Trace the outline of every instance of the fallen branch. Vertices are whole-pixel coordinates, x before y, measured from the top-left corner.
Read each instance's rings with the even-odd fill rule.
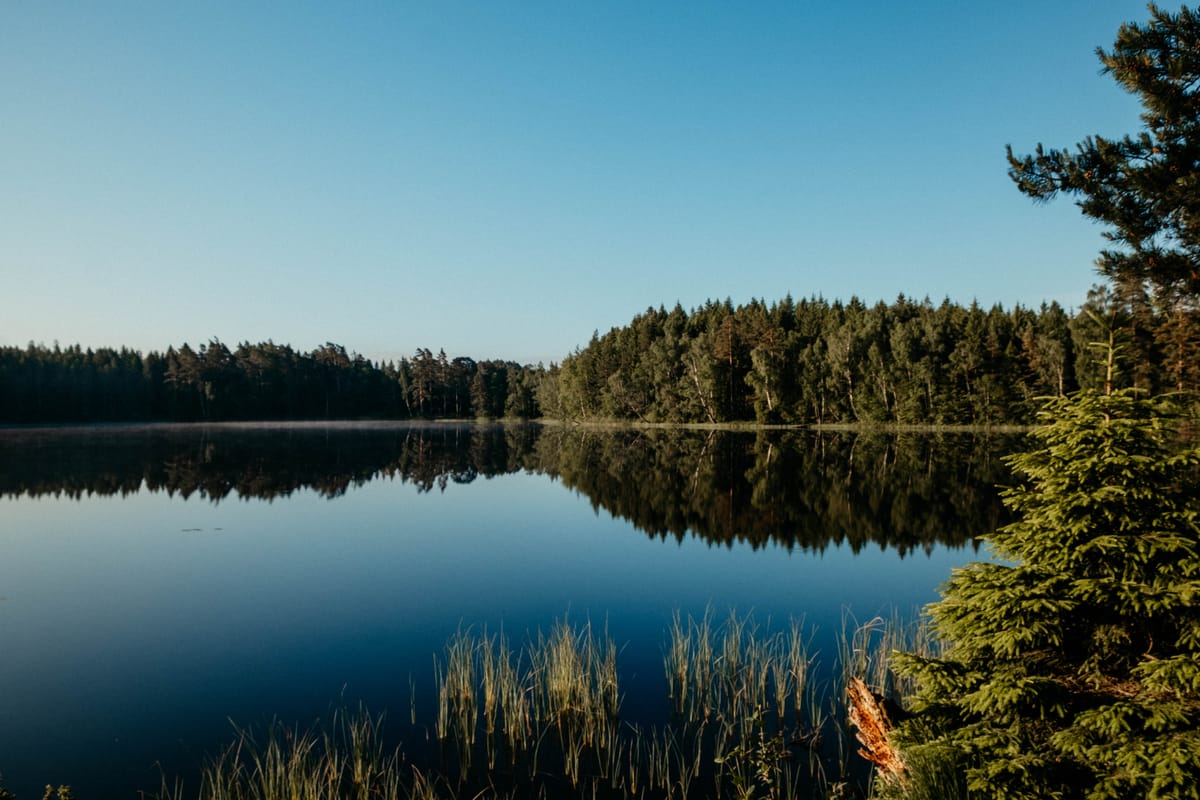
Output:
[[[902,782],[907,768],[897,749],[889,742],[888,735],[893,726],[886,712],[880,702],[861,679],[852,676],[847,687],[849,707],[849,721],[857,729],[856,738],[863,747],[858,750],[859,754],[874,765],[883,778]]]

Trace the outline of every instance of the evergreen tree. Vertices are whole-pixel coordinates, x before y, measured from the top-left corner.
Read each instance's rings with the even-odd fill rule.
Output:
[[[1034,322],[1032,339],[1028,351],[1030,366],[1040,396],[1050,395],[1063,396],[1068,392],[1067,378],[1072,352],[1069,318],[1056,301],[1049,305],[1043,304],[1040,315]]]
[[[1163,360],[1163,382],[1171,391],[1200,393],[1200,295],[1181,299],[1160,310],[1160,323],[1155,327],[1154,335]]]
[[[1172,451],[1169,408],[1126,389],[1107,395],[1089,390],[1049,401],[1040,416],[1051,423],[1035,432],[1042,449],[1009,458],[1024,482],[1006,492],[1005,502],[1020,518],[987,538],[997,558],[956,571],[931,611],[938,636],[949,645],[942,658],[899,657],[902,669],[918,679],[917,715],[903,726],[915,764],[926,763],[933,752],[950,759],[952,774],[965,774],[972,797],[1017,800],[1024,798],[1200,798],[1200,495],[1197,491],[1200,450]]]
[[[1036,149],[1035,155],[1018,157],[1008,147],[1009,173],[1022,192],[1038,200],[1048,200],[1061,192],[1079,197],[1078,204],[1085,215],[1109,226],[1105,235],[1120,248],[1103,252],[1096,265],[1119,289],[1149,285],[1159,297],[1200,297],[1200,94],[1200,14],[1186,6],[1174,15],[1149,5],[1151,20],[1145,25],[1130,23],[1121,26],[1112,51],[1097,50],[1105,71],[1143,103],[1145,129],[1137,135],[1112,140],[1097,136],[1088,138],[1073,151]]]

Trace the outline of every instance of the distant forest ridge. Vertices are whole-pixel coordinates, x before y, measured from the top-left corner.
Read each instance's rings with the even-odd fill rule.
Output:
[[[0,423],[350,419],[514,418],[609,419],[655,423],[868,424],[991,424],[1032,422],[1038,397],[1103,386],[1108,379],[1104,355],[1111,340],[1120,359],[1113,382],[1159,392],[1200,390],[1200,315],[1193,309],[1158,312],[1147,302],[1130,302],[1098,288],[1076,314],[1050,302],[1036,309],[969,306],[899,298],[890,304],[830,301],[819,298],[740,304],[712,301],[695,310],[650,308],[548,367],[495,360],[481,361],[418,349],[411,358],[376,363],[330,342],[308,353],[270,342],[229,346],[215,339],[194,349],[188,344],[144,355],[129,349],[30,346],[0,348]]]

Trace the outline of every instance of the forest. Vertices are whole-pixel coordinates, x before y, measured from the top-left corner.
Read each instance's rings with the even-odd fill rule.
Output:
[[[188,344],[144,355],[126,348],[48,347],[31,343],[27,348],[0,348],[0,424],[172,421],[484,418],[538,416],[534,395],[541,369],[500,361],[479,361],[418,349],[412,358],[377,364],[330,342],[306,354],[286,345],[241,343],[233,350],[215,339],[194,349]]]
[[[1156,392],[1200,390],[1200,315],[1194,303],[1161,305],[1149,295],[1096,288],[1081,309],[1072,314],[1053,302],[1036,309],[895,299],[891,304],[821,299],[708,303],[694,310],[650,308],[549,366],[449,356],[422,348],[400,361],[374,362],[330,342],[308,353],[270,342],[229,347],[215,339],[194,349],[188,344],[144,355],[129,349],[29,346],[0,348],[0,424],[261,420],[551,418],[580,421],[617,420],[650,423],[985,425],[1031,423],[1040,397],[1064,395],[1076,389],[1134,386]],[[1110,336],[1126,367],[1110,380],[1103,354]]]
[[[1062,396],[1078,388],[1103,388],[1108,376],[1102,350],[1090,346],[1113,335],[1129,368],[1117,377],[1119,383],[1156,391],[1195,391],[1200,380],[1200,317],[1195,308],[1156,309],[1148,296],[1126,297],[1096,288],[1078,313],[1069,314],[1053,302],[1038,309],[967,306],[899,298],[891,304],[787,299],[770,305],[757,301],[742,306],[713,302],[691,312],[649,309],[625,327],[612,330],[566,358],[554,376],[558,385],[539,395],[544,411],[567,418],[612,418],[670,423],[749,421],[767,424],[888,423],[921,425],[1031,423],[1039,397]]]

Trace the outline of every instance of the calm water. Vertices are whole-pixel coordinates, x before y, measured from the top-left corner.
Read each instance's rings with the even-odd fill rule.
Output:
[[[276,718],[308,724],[341,703],[391,711],[389,730],[406,741],[420,741],[432,723],[432,658],[460,626],[486,626],[519,637],[564,617],[605,625],[620,646],[625,717],[653,722],[663,713],[662,646],[673,611],[751,610],[761,626],[802,615],[816,630],[813,647],[833,659],[833,642],[847,608],[859,619],[926,604],[954,566],[980,557],[970,540],[1004,519],[993,485],[1008,478],[997,457],[1021,445],[1012,438],[576,431],[561,428],[373,425],[114,428],[0,432],[0,774],[21,800],[40,796],[45,783],[72,784],[81,798],[135,797],[137,789],[157,790],[160,768],[194,785],[197,766],[231,737],[231,721],[247,726]],[[410,680],[417,686],[418,727],[409,728]]]

